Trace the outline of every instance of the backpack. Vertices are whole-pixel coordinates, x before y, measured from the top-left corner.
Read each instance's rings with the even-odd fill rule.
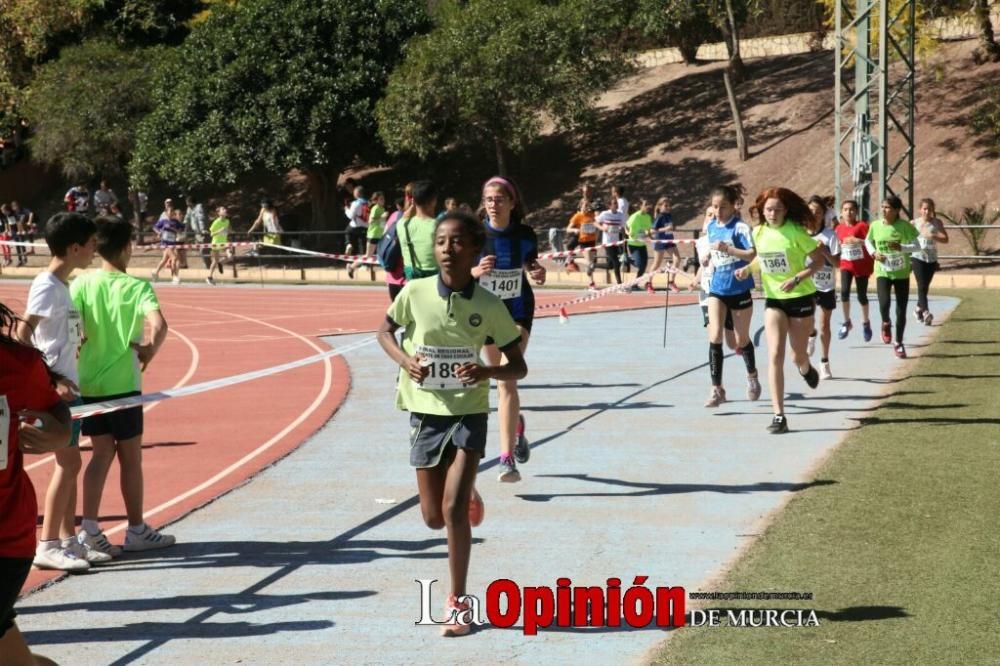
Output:
[[[370,212],[370,201],[362,199],[361,201],[362,203],[358,211],[358,215],[366,224],[369,222]]]
[[[393,271],[398,270],[403,260],[402,251],[397,234],[397,228],[399,224],[398,221],[385,231],[377,244],[376,251],[376,256],[382,268],[388,271]]]

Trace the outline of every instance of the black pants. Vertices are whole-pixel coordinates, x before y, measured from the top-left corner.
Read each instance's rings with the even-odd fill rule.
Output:
[[[917,307],[923,311],[928,309],[928,296],[929,288],[934,276],[939,268],[938,262],[925,262],[919,259],[911,258],[911,265],[917,284]]]
[[[637,278],[643,276],[648,264],[648,251],[646,245],[640,246],[629,246],[629,254],[631,261],[637,268]]]
[[[396,297],[402,290],[405,285],[403,284],[393,284],[391,283],[387,285],[390,298],[391,301],[394,301]]]
[[[852,279],[856,281],[857,285],[857,294],[858,302],[863,305],[868,305],[868,299],[867,292],[868,290],[869,276],[856,276],[848,270],[840,270],[841,284],[841,298],[842,302],[849,302]]]
[[[367,228],[355,227],[348,227],[348,241],[353,247],[353,253],[359,255],[364,255],[366,252],[367,234]]]
[[[621,246],[611,246],[605,248],[609,268],[613,271],[618,284],[622,283],[621,274]]]
[[[876,283],[881,319],[883,323],[890,321],[890,306],[891,292],[894,291],[896,302],[895,312],[896,316],[896,323],[895,338],[897,343],[902,343],[906,322],[906,312],[909,295],[909,282],[908,278],[897,279],[893,280],[885,277],[877,277]]]

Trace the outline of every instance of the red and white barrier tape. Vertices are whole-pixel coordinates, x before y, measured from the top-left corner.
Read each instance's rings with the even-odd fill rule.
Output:
[[[158,243],[136,244],[136,248],[151,250],[158,250],[167,248],[180,249],[227,249],[240,247],[257,246],[262,243],[250,241],[248,242],[229,242],[220,244],[206,243],[181,243],[164,246]]]
[[[536,311],[559,308],[560,312],[560,319],[568,318],[565,308],[569,306],[591,301],[615,294],[628,292],[633,287],[649,282],[656,274],[673,273],[690,277],[685,273],[670,266],[664,266],[656,271],[649,273],[623,284],[610,286],[590,293],[586,295],[563,302],[540,305],[536,306]]]
[[[261,243],[260,246],[284,250],[290,252],[338,260],[348,262],[358,262],[362,264],[379,266],[379,262],[376,258],[366,255],[332,254],[280,245],[265,243]]]
[[[613,243],[603,244],[592,247],[556,252],[551,252],[539,255],[538,260],[549,259],[566,258],[574,256],[578,256],[590,252],[595,252],[599,249],[624,245],[627,241],[624,240]],[[651,242],[694,243],[695,239],[675,239],[666,241],[654,239],[643,239],[647,243]]]
[[[48,249],[46,244],[41,242],[30,242],[16,241],[0,240],[0,245],[15,247],[26,247]]]
[[[299,360],[259,370],[182,387],[154,393],[77,406],[70,409],[73,419],[81,419],[92,416],[114,412],[146,404],[200,393],[230,386],[266,377],[302,367],[355,350],[375,342],[375,338],[371,337],[342,347],[317,354]]]

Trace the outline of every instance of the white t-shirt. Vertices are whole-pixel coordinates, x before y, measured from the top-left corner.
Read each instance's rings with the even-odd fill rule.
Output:
[[[367,201],[359,198],[353,201],[348,211],[348,217],[350,221],[349,226],[356,228],[368,228],[368,221],[362,217],[362,208],[368,205]]]
[[[822,292],[827,292],[834,291],[835,287],[834,276],[834,267],[828,262],[824,262],[824,265],[814,273],[813,278],[817,291]],[[831,254],[835,257],[840,254],[841,250],[840,242],[836,234],[832,229],[824,228],[812,236],[816,241],[825,245]],[[811,259],[806,259],[807,266],[812,263]]]
[[[597,222],[608,225],[608,229],[602,231],[602,244],[614,243],[621,240],[626,217],[623,213],[606,210],[601,213],[597,218]]]
[[[630,205],[629,201],[625,197],[620,197],[617,200],[618,206],[618,210],[627,220],[628,214],[629,216]]]
[[[707,306],[710,291],[712,278],[714,271],[714,266],[711,260],[711,251],[709,241],[707,235],[702,235],[696,240],[695,244],[699,259],[702,260],[708,256],[709,261],[707,266],[700,266],[701,272],[699,296],[699,304],[703,306]]]
[[[25,316],[36,315],[42,317],[32,335],[32,344],[41,351],[52,370],[66,377],[75,383],[79,383],[79,378],[77,365],[79,348],[83,337],[81,317],[72,304],[68,286],[47,270],[38,274],[31,284]]]

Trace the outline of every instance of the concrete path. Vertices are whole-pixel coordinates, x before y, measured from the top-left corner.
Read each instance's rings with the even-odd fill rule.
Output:
[[[406,417],[392,407],[395,370],[375,344],[349,355],[353,385],[345,405],[325,427],[298,450],[242,487],[170,527],[180,545],[159,554],[127,558],[90,575],[74,577],[31,596],[20,604],[20,626],[37,652],[71,664],[578,663],[614,664],[639,660],[666,637],[664,630],[563,629],[525,637],[519,629],[482,628],[470,638],[439,639],[436,628],[413,626],[420,611],[417,579],[440,579],[432,607],[439,615],[448,574],[444,533],[427,530],[419,516],[413,471],[408,467]],[[763,519],[799,490],[837,479],[816,479],[810,471],[893,385],[889,379],[914,361],[899,362],[878,338],[865,345],[858,328],[843,343],[834,339],[831,357],[835,378],[811,392],[791,371],[787,412],[793,433],[778,437],[764,432],[770,420],[763,335],[757,355],[766,394],[755,404],[744,400],[744,367],[739,357],[727,357],[724,376],[732,402],[714,411],[701,407],[709,389],[706,343],[698,307],[670,308],[667,350],[661,347],[662,309],[576,316],[563,326],[554,319],[537,321],[528,356],[530,371],[521,393],[534,453],[519,484],[497,484],[494,457],[484,463],[478,484],[487,504],[486,521],[475,531],[469,590],[481,597],[490,581],[507,577],[523,585],[552,585],[563,575],[578,585],[603,585],[606,578],[649,576],[648,585],[681,585],[699,591],[760,531]],[[934,330],[910,322],[907,336],[914,357]],[[954,299],[935,298],[931,305],[939,320],[957,304]],[[494,418],[488,453],[497,455],[496,423]],[[752,333],[760,329],[763,308],[757,303]],[[330,339],[337,346],[357,339],[353,336]]]

